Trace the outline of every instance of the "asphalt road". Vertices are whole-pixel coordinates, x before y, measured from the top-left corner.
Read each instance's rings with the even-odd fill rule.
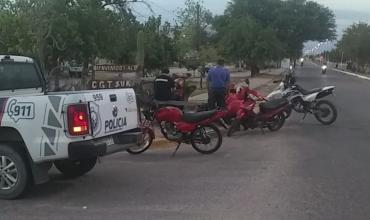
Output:
[[[182,147],[175,158],[169,158],[173,149],[153,150],[138,156],[131,156],[125,153],[114,155],[103,159],[101,164],[88,175],[72,180],[65,179],[53,169],[52,174],[52,181],[44,185],[35,187],[24,199],[15,201],[0,201],[0,219],[38,219],[211,219],[260,219],[265,220],[274,219],[291,220],[318,219],[330,220],[349,219],[370,219],[370,85],[369,81],[329,71],[327,75],[321,75],[319,67],[308,65],[297,69],[298,82],[306,88],[312,88],[327,85],[336,85],[336,97],[330,99],[337,105],[339,116],[338,121],[330,127],[325,127],[316,122],[313,116],[309,116],[303,121],[301,115],[294,114],[280,132],[263,134],[258,130],[250,131],[232,138],[225,138],[223,147],[215,154],[208,156],[199,155],[188,146]]]

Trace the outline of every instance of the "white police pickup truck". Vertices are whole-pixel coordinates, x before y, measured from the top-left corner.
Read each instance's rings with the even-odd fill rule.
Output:
[[[85,174],[95,166],[98,157],[125,150],[136,145],[141,136],[141,132],[138,128],[138,110],[136,102],[135,92],[131,89],[124,89],[89,91],[67,92],[47,92],[44,78],[34,60],[30,58],[18,56],[0,55],[0,199],[13,199],[22,195],[31,183],[39,184],[48,181],[48,171],[53,163],[59,171],[68,176],[73,177]]]

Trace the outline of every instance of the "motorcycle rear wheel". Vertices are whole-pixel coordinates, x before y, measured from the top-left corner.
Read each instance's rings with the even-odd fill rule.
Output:
[[[204,154],[211,154],[215,152],[221,147],[222,143],[222,135],[220,131],[217,126],[216,126],[212,124],[210,125],[200,126],[192,133],[190,142],[191,142],[192,147],[198,152]],[[211,143],[212,145],[209,147],[208,147]],[[206,147],[201,147],[203,146],[201,145],[206,146]],[[212,140],[213,137],[214,139],[215,140]],[[213,141],[216,143],[212,144],[214,142]]]
[[[321,124],[326,125],[330,125],[334,123],[336,121],[337,117],[337,110],[335,106],[330,102],[326,100],[320,100],[315,106],[315,111],[314,115],[315,117]],[[330,116],[330,112],[332,113],[332,117],[327,120],[324,119]],[[329,114],[326,114],[328,113],[324,110],[329,111]]]

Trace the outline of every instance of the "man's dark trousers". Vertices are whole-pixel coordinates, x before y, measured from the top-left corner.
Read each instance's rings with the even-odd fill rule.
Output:
[[[225,101],[226,89],[224,88],[211,88],[210,91],[208,103],[209,107],[209,109],[214,109],[218,107],[225,107]]]

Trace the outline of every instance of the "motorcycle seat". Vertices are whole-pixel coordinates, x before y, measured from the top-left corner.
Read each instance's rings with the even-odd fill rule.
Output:
[[[207,111],[192,113],[184,113],[183,116],[183,121],[191,123],[198,122],[202,121],[211,117],[215,114],[217,110],[210,110],[212,111]]]
[[[300,92],[304,95],[308,95],[320,92],[322,91],[322,88],[317,88],[310,90],[306,90],[301,87],[297,85],[296,86],[296,87],[298,90]]]
[[[288,100],[287,100],[283,98],[279,99],[278,99],[270,101],[265,102],[260,104],[260,107],[261,111],[272,110],[282,107],[288,104],[289,104]]]

